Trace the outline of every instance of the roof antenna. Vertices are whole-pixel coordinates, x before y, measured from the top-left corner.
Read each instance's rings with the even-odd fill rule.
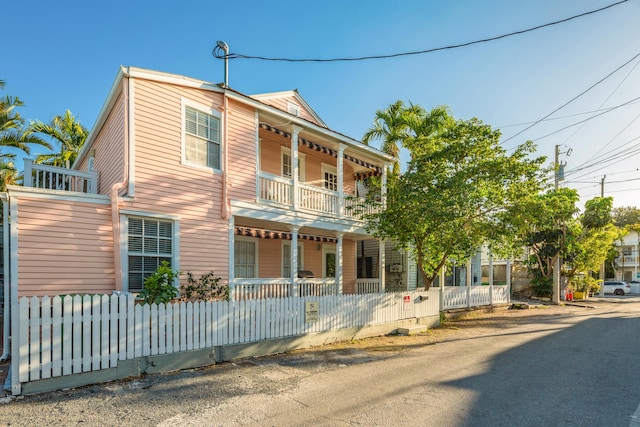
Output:
[[[216,43],[216,47],[214,50],[214,56],[215,56],[219,58],[221,57],[217,54],[216,54],[215,50],[220,49],[224,51],[224,55],[223,57],[225,62],[224,77],[224,86],[228,88],[228,61],[229,47],[227,43],[223,41],[217,41]]]

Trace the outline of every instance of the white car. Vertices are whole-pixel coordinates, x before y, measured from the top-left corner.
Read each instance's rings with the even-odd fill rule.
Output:
[[[624,281],[604,281],[604,294],[626,295],[632,293],[631,286],[630,284]]]

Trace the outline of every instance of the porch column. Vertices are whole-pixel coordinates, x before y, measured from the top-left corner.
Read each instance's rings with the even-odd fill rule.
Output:
[[[299,296],[298,271],[298,251],[297,247],[298,235],[299,227],[295,226],[296,227],[292,227],[291,234],[292,237],[291,242],[291,270],[292,292],[292,296],[296,297]]]
[[[381,180],[381,200],[384,208],[385,206],[386,208],[386,202],[387,184],[388,164],[384,164]]]
[[[337,176],[338,198],[338,217],[344,217],[344,175],[343,171],[344,155],[345,145],[341,144],[339,146],[337,162]]]
[[[32,176],[33,160],[28,158],[23,159],[24,163],[23,184],[24,187],[32,187],[33,185],[32,180]]]
[[[441,267],[440,271],[440,275],[439,292],[440,296],[439,300],[439,304],[440,312],[444,310],[445,291],[446,269],[446,264],[445,264]]]
[[[234,216],[230,214],[229,219],[228,231],[229,251],[228,278],[229,296],[232,301],[235,299],[235,286],[234,282],[235,264],[235,225]]]
[[[293,185],[291,191],[291,203],[294,210],[297,210],[299,205],[298,200],[299,171],[299,144],[298,140],[299,134],[302,129],[301,127],[294,125],[292,127],[291,145],[292,167],[292,177]],[[297,266],[296,269],[297,272]]]
[[[344,233],[338,233],[337,237],[336,254],[336,279],[338,283],[338,293],[339,295],[343,294],[343,279],[344,281],[343,272],[343,237]]]
[[[380,239],[379,244],[379,268],[380,288],[380,292],[385,292],[386,288],[385,277],[385,241]]]

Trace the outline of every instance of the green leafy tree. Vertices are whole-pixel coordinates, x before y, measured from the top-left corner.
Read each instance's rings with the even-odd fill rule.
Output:
[[[578,211],[576,204],[579,198],[576,190],[568,188],[560,188],[536,195],[530,198],[518,208],[522,209],[519,216],[522,220],[518,226],[522,240],[521,244],[529,248],[530,252],[528,263],[529,271],[532,276],[532,284],[537,295],[544,296],[550,296],[552,291],[553,267],[559,258],[566,244],[568,226]]]
[[[509,156],[499,142],[500,132],[476,119],[455,121],[451,116],[442,122],[435,138],[432,127],[425,126],[420,132],[408,137],[403,144],[410,148],[412,157],[406,173],[390,179],[386,201],[386,210],[365,216],[369,231],[378,238],[395,240],[401,248],[410,250],[415,258],[427,290],[431,286],[440,269],[448,259],[467,260],[483,243],[500,244],[505,237],[495,231],[511,229],[511,213],[523,198],[540,190],[542,158],[529,159],[535,148],[530,141],[516,148]]]
[[[635,226],[640,229],[640,209],[633,207],[629,206],[627,207],[622,207],[614,208],[611,213],[614,225],[618,227]]]
[[[570,282],[578,273],[588,274],[593,271],[598,271],[601,265],[607,258],[610,251],[613,247],[614,241],[620,237],[620,229],[613,225],[611,216],[612,198],[603,198],[597,197],[586,202],[585,209],[579,219],[575,220],[569,225],[566,251],[564,256],[566,264],[571,266],[563,273]]]
[[[59,150],[55,153],[37,155],[36,162],[53,166],[64,167],[70,167],[75,161],[88,136],[89,132],[76,118],[68,109],[63,115],[54,117],[51,122],[47,124],[40,121],[31,122],[27,130],[32,134],[39,133],[47,136],[53,140],[57,145]]]

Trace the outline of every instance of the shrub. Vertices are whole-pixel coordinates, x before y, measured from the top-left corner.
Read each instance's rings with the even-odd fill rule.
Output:
[[[149,304],[153,303],[157,304],[166,303],[177,297],[179,293],[178,289],[174,285],[175,279],[179,277],[181,273],[178,271],[172,269],[167,261],[163,261],[157,269],[151,276],[145,278],[143,289],[139,296],[143,301],[143,303]]]
[[[198,301],[229,300],[229,286],[220,284],[220,278],[215,276],[213,271],[201,275],[197,280],[191,272],[187,272],[187,284],[181,286],[180,293],[180,299],[183,301]]]

